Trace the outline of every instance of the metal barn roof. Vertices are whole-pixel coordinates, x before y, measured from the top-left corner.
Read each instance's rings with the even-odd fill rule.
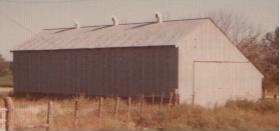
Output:
[[[150,22],[137,23],[125,24],[120,24],[116,26],[110,25],[92,26],[82,27],[77,29],[72,27],[72,28],[46,29],[44,30],[11,51],[36,50],[49,50],[72,49],[88,49],[95,48],[118,47],[125,47],[148,46],[171,45],[175,45],[179,40],[183,38],[191,32],[203,22],[209,18],[201,18],[199,19],[193,19],[175,20],[163,21],[162,23]]]

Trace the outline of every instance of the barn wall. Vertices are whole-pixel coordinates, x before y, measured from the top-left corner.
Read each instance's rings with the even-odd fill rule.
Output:
[[[195,71],[195,61],[202,61],[218,63],[243,63],[247,65],[246,67],[250,68],[250,70],[241,67],[235,66],[236,72],[234,72],[236,76],[240,75],[241,76],[243,72],[249,73],[251,75],[255,77],[248,81],[243,81],[241,80],[236,82],[242,83],[246,82],[251,83],[256,83],[252,86],[244,89],[237,87],[236,88],[240,93],[245,91],[249,88],[253,90],[251,93],[255,94],[254,100],[256,100],[260,97],[262,85],[260,84],[262,80],[263,76],[248,60],[237,48],[236,46],[232,44],[222,32],[209,20],[205,22],[190,34],[180,41],[178,42],[179,52],[179,83],[180,102],[185,103],[192,103],[195,95],[196,94],[194,81],[196,81],[194,77]],[[233,87],[228,85],[224,82],[223,85],[223,86]],[[247,98],[243,96],[244,100]],[[210,100],[210,97],[206,98]],[[199,102],[195,104],[200,104]],[[255,82],[250,81],[252,80]]]
[[[247,63],[238,62],[234,63],[228,62],[230,63],[224,62],[198,62],[198,61],[194,63],[194,84],[195,96],[194,103],[201,105],[210,107],[213,106],[217,106],[225,104],[229,100],[243,99],[252,100],[257,100],[261,97],[261,93],[262,89],[257,87],[261,87],[261,78],[252,73],[253,68]],[[235,73],[241,71],[243,73]]]
[[[178,87],[178,49],[173,46],[162,46],[160,47],[147,47],[125,48],[115,48],[93,49],[69,50],[45,51],[24,51],[14,52],[14,72],[15,92],[40,93],[80,94],[96,95],[101,96],[115,95],[122,96],[139,96],[140,94],[151,95],[152,92],[159,96],[162,91],[166,93],[172,91]]]

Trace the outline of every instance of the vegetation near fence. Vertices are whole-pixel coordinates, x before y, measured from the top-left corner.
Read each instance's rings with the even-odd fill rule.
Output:
[[[162,102],[157,103],[153,101],[148,102],[142,97],[137,99],[133,98],[126,99],[122,99],[118,97],[114,98],[96,98],[76,97],[78,98],[64,99],[52,99],[52,100],[44,98],[39,99],[13,98],[14,108],[13,125],[12,127],[16,129],[39,128],[47,128],[48,130],[65,129],[98,129],[102,128],[117,129],[131,129],[154,128],[176,129],[197,128],[224,129],[231,129],[274,128],[278,128],[278,101],[270,100],[256,102],[252,102],[244,100],[236,101],[229,101],[225,106],[208,109],[197,106],[193,106],[184,104],[180,105],[174,103]]]

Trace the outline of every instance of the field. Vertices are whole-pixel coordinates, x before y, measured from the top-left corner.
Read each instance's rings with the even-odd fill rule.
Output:
[[[76,128],[81,129],[141,129],[219,129],[275,129],[279,127],[278,122],[278,101],[273,100],[269,100],[257,102],[252,102],[244,100],[228,102],[225,106],[208,109],[196,106],[186,105],[174,105],[171,107],[164,105],[160,106],[159,104],[144,103],[142,111],[140,109],[141,105],[138,100],[133,100],[131,108],[131,117],[128,117],[127,112],[127,100],[121,100],[117,116],[114,116],[114,110],[115,100],[111,98],[104,99],[102,118],[99,119],[98,114],[98,101],[97,99],[82,97],[75,97],[77,98],[59,99],[52,99],[54,106],[53,111],[54,121],[53,128],[58,129],[75,129],[74,119],[75,101],[79,102],[78,107]],[[15,105],[15,127],[18,129],[24,129],[28,127],[34,128],[39,125],[46,123],[47,111],[47,104],[49,100],[48,98],[34,99],[30,97],[28,98],[13,98]]]

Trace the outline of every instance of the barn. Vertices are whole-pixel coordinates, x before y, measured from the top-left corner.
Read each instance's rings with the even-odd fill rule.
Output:
[[[156,20],[152,22],[146,22],[119,24],[116,18],[112,18],[113,24],[109,25],[105,25],[81,27],[77,22],[74,27],[66,28],[46,29],[39,33],[29,40],[12,50],[14,66],[14,89],[15,93],[37,93],[75,95],[80,94],[95,96],[109,96],[132,97],[144,94],[147,98],[152,95],[158,96],[165,94],[164,96],[168,96],[171,92],[175,92],[178,96],[180,103],[191,103],[203,106],[223,105],[227,100],[241,99],[258,100],[262,95],[262,82],[263,76],[255,67],[236,47],[220,29],[215,24],[210,18],[170,20],[163,21],[160,16],[156,13]]]

